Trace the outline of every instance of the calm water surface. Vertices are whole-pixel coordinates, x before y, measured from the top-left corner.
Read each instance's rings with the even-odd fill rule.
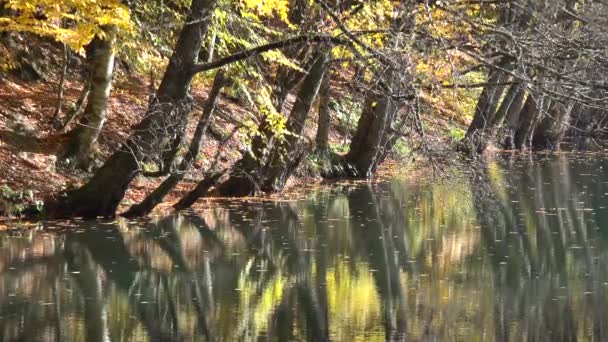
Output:
[[[44,230],[3,232],[0,236],[0,341],[368,341],[397,340],[420,341],[608,341],[608,173],[608,159],[591,155],[563,155],[555,157],[523,158],[494,162],[476,173],[436,183],[396,180],[367,184],[336,185],[304,195],[303,199],[291,201],[225,204],[209,210],[143,222],[93,223],[76,222],[44,224]]]

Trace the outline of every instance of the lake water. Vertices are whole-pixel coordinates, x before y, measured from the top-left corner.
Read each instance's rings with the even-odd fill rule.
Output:
[[[504,158],[474,172],[438,182],[397,179],[368,183],[331,185],[290,201],[225,203],[208,210],[142,222],[92,223],[82,222],[46,223],[43,230],[0,233],[0,341],[319,341],[523,341],[608,341],[608,159],[598,155],[568,154],[555,156]]]

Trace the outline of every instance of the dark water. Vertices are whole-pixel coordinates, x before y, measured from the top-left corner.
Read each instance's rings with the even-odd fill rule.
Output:
[[[608,159],[596,156],[563,156],[495,162],[483,170],[439,183],[421,183],[411,179],[354,185],[337,185],[307,194],[300,201],[236,203],[201,212],[164,218],[145,223],[125,222],[101,224],[84,223],[46,224],[44,230],[3,233],[0,237],[0,340],[5,341],[218,341],[301,340],[368,341],[391,340],[426,341],[608,341],[608,174]],[[71,233],[56,232],[71,227]]]

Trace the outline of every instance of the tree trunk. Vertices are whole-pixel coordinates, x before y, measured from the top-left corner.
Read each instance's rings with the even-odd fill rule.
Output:
[[[498,108],[500,99],[506,86],[500,84],[509,78],[501,71],[492,69],[489,73],[487,81],[488,85],[484,87],[478,99],[474,116],[465,136],[460,146],[466,153],[482,153],[487,145],[487,132],[493,129],[492,124]]]
[[[62,60],[62,67],[58,89],[57,99],[52,121],[53,123],[58,119],[61,114],[61,111],[63,103],[63,97],[65,81],[67,73],[68,55],[69,51],[67,46],[64,42],[62,45],[63,49]]]
[[[197,186],[172,207],[176,210],[182,210],[188,208],[193,204],[201,197],[205,196],[209,189],[216,184],[219,179],[225,172],[224,170],[216,172],[210,174],[197,184]]]
[[[356,177],[369,178],[373,176],[374,172],[382,158],[381,145],[396,110],[396,106],[389,96],[382,94],[380,90],[377,92],[372,90],[368,96],[365,102],[363,111],[357,125],[357,129],[351,141],[349,153],[345,156],[345,160],[352,168],[351,175]]]
[[[526,98],[527,93],[522,84],[521,86],[521,90],[515,98],[512,104],[507,112],[505,119],[506,131],[504,143],[502,148],[511,149],[515,148],[514,138],[515,132],[517,130],[524,103]]]
[[[88,94],[87,105],[79,123],[76,128],[66,134],[70,137],[66,144],[65,150],[59,159],[70,166],[87,169],[89,165],[89,152],[96,141],[106,119],[108,100],[110,95],[115,53],[114,48],[116,37],[116,29],[113,27],[108,27],[103,30],[106,34],[105,39],[95,38],[93,43],[94,47],[90,70],[90,90]]]
[[[322,154],[327,154],[329,148],[328,139],[329,141],[330,121],[330,104],[331,96],[330,98],[331,78],[331,72],[327,70],[324,77],[323,82],[319,91],[319,102],[318,119],[316,137],[315,139],[316,143],[316,150]]]
[[[290,67],[284,66],[280,66],[277,72],[274,84],[275,88],[273,92],[273,103],[277,111],[281,114],[285,102],[289,94],[297,84],[301,81],[304,76],[301,72]],[[307,13],[311,3],[307,0],[290,0],[289,21],[296,25],[301,26]],[[294,46],[287,50],[285,54],[290,57],[302,62],[305,67],[310,61],[310,46],[306,44]],[[309,26],[317,20],[308,20]]]
[[[203,113],[199,120],[190,144],[189,150],[183,158],[177,170],[169,175],[160,185],[141,202],[130,207],[130,209],[121,216],[134,217],[147,215],[159,204],[163,201],[165,197],[184,177],[186,173],[194,162],[200,151],[205,133],[211,121],[216,104],[221,91],[225,83],[224,75],[223,71],[219,71],[216,76],[204,108]]]
[[[303,152],[301,148],[303,139],[301,136],[306,122],[308,118],[314,101],[319,91],[327,66],[327,61],[329,57],[328,52],[322,51],[319,55],[304,79],[299,90],[293,107],[286,125],[286,130],[291,133],[286,136],[284,140],[280,142],[273,148],[273,152],[266,166],[265,175],[262,190],[266,192],[278,192],[282,190],[287,180],[303,158]]]
[[[277,112],[282,113],[284,105],[288,96],[295,87],[302,81],[305,76],[301,71],[289,67],[283,66],[278,69],[274,85],[273,94],[273,104]],[[310,46],[306,45],[299,45],[287,52],[287,56],[293,56],[295,60],[301,61],[302,67],[307,70],[310,66],[311,61],[310,54]]]
[[[218,186],[218,190],[223,196],[240,197],[253,195],[260,190],[259,185],[262,168],[268,156],[269,151],[274,143],[274,138],[272,129],[265,117],[258,127],[259,134],[252,139],[251,145],[249,151],[244,151],[241,159],[235,163],[230,172],[229,178]]]
[[[264,118],[258,129],[261,134],[253,138],[251,145],[251,150],[244,152],[243,156],[235,165],[231,171],[230,177],[224,182],[219,185],[218,189],[221,194],[225,196],[241,197],[253,195],[264,188],[265,179],[267,167],[274,157],[275,143],[275,137],[268,121]],[[298,95],[286,127],[288,131],[299,135],[303,126],[301,127],[295,122],[302,119],[306,121],[312,103],[308,103],[308,109],[305,109],[308,98],[304,98],[302,92],[306,87],[310,91],[315,91],[312,99],[313,101],[320,85],[314,85],[314,79],[319,76],[318,71],[314,71],[319,65],[319,63],[326,63],[326,57],[324,53],[323,56],[318,58],[309,71],[302,82],[300,93]],[[323,77],[323,71],[320,76]],[[319,79],[317,83],[322,82]]]
[[[86,78],[84,82],[83,88],[80,93],[79,97],[75,103],[73,108],[68,112],[64,119],[57,118],[53,123],[53,127],[57,130],[62,130],[70,124],[72,120],[80,115],[83,109],[85,102],[89,96],[90,90],[90,85],[91,83],[89,78]]]
[[[538,103],[533,94],[529,94],[522,110],[520,116],[518,127],[514,135],[514,144],[515,148],[519,149],[523,149],[529,144],[538,115],[540,112],[540,107]]]
[[[536,125],[533,136],[534,138],[531,144],[534,149],[542,150],[545,149],[555,149],[559,148],[560,143],[569,126],[571,115],[574,110],[575,106],[574,104],[563,104],[558,102],[554,102],[548,111],[548,114],[544,116],[542,120]]]
[[[498,131],[509,111],[516,110],[513,106],[516,99],[518,98],[522,91],[521,84],[517,83],[510,86],[506,92],[505,96],[500,105],[495,113],[490,119],[487,126],[484,130],[483,137],[476,142],[476,150],[479,154],[483,153],[488,146],[495,138]]]
[[[493,117],[499,104],[500,97],[501,97],[504,90],[504,85],[500,85],[500,83],[505,81],[507,78],[503,72],[498,70],[490,70],[487,81],[488,85],[484,87],[478,99],[474,116],[466,135],[470,137],[472,136],[480,130],[486,129]]]
[[[135,131],[121,148],[113,154],[95,174],[90,181],[80,188],[69,192],[64,198],[48,200],[45,207],[49,216],[57,218],[81,216],[87,218],[93,218],[98,216],[113,217],[117,207],[134,177],[140,173],[139,162],[145,158],[150,158],[152,152],[160,150],[160,159],[164,158],[167,147],[173,146],[176,139],[181,139],[183,134],[182,130],[190,110],[189,88],[193,74],[193,69],[210,22],[212,12],[217,0],[193,0],[190,11],[156,95],[144,119],[135,127]]]
[[[490,121],[490,125],[493,127],[497,127],[502,124],[506,117],[509,111],[511,111],[517,97],[518,98],[522,91],[522,86],[519,82],[511,85],[508,89],[496,113]]]

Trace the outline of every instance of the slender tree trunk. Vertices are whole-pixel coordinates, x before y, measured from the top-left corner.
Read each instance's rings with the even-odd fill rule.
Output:
[[[205,177],[202,181],[199,182],[195,188],[186,195],[178,202],[172,207],[176,210],[182,210],[188,208],[194,204],[198,199],[206,195],[209,189],[216,184],[219,179],[225,172],[223,169],[222,171],[214,172]]]
[[[262,190],[266,192],[278,192],[282,190],[287,180],[298,165],[302,159],[305,152],[301,148],[303,139],[301,135],[315,99],[319,91],[327,67],[328,53],[324,51],[320,53],[307,75],[304,79],[298,92],[295,103],[293,107],[286,125],[286,128],[291,134],[273,148],[273,153],[266,167],[263,187]]]
[[[516,99],[522,91],[521,83],[517,83],[510,86],[507,91],[506,94],[494,116],[490,121],[490,125],[495,128],[502,124],[511,108],[512,108]]]
[[[285,66],[279,68],[274,84],[273,95],[273,104],[277,112],[281,113],[283,112],[283,108],[288,96],[297,85],[302,81],[305,76],[301,71]],[[303,67],[307,70],[311,63],[310,52],[311,47],[307,45],[297,45],[286,54],[293,56],[295,60],[299,60],[302,61]]]
[[[58,130],[62,130],[71,123],[71,121],[80,115],[84,107],[85,102],[89,96],[91,83],[89,77],[84,82],[83,89],[82,89],[79,97],[74,105],[74,108],[70,110],[64,119],[62,120],[58,118],[54,122],[54,128]]]
[[[224,182],[219,185],[218,189],[221,195],[239,197],[252,195],[264,188],[268,189],[264,183],[267,174],[268,166],[274,164],[275,152],[276,148],[274,134],[268,120],[264,119],[258,128],[260,135],[255,137],[252,142],[250,151],[246,151],[241,159],[235,165],[231,171],[230,177]],[[307,118],[312,103],[308,103],[310,93],[304,95],[302,89],[308,89],[309,92],[314,90],[313,101],[320,86],[321,79],[316,79],[319,75],[318,68],[320,63],[326,63],[327,56],[323,55],[317,59],[302,82],[301,88],[287,123],[287,131],[300,135],[303,123]],[[298,120],[304,120],[301,127]],[[291,162],[299,162],[297,157]],[[322,77],[324,72],[322,71],[319,77]],[[280,148],[286,148],[282,144]],[[295,143],[291,142],[291,147]]]
[[[160,151],[158,159],[163,160],[166,150],[182,137],[186,119],[190,111],[189,87],[193,76],[193,67],[197,60],[204,36],[208,30],[212,12],[218,0],[193,0],[190,11],[156,95],[144,119],[135,127],[135,131],[121,148],[115,152],[85,185],[68,193],[63,198],[47,200],[45,207],[49,216],[54,218],[81,216],[87,218],[93,218],[98,216],[113,217],[120,202],[133,178],[140,173],[139,161],[150,156],[155,152]]]
[[[482,138],[476,141],[476,150],[479,154],[483,153],[488,146],[495,138],[498,131],[509,111],[514,110],[513,105],[516,99],[522,91],[521,84],[517,83],[510,86],[506,92],[505,96],[500,105],[495,113],[490,119],[484,133]]]
[[[86,47],[86,57],[85,66],[82,71],[83,87],[73,109],[71,109],[63,119],[58,117],[54,122],[54,128],[58,130],[62,130],[70,124],[72,120],[79,116],[84,109],[91,89],[92,78],[91,72],[94,65],[94,59],[96,56],[95,52],[97,39],[93,39]]]
[[[470,137],[477,133],[479,131],[487,128],[493,117],[499,104],[499,100],[503,92],[505,87],[499,83],[504,82],[507,78],[503,72],[498,70],[491,70],[488,76],[487,83],[490,84],[484,87],[478,99],[473,119],[469,127],[466,135]]]
[[[515,148],[520,149],[524,149],[528,145],[531,138],[536,121],[540,111],[540,106],[537,101],[536,96],[529,94],[527,99],[522,109],[520,116],[518,127],[514,135],[514,144]]]
[[[407,122],[403,121],[397,124],[397,127],[393,128],[393,122],[397,113],[396,114],[396,109],[390,112],[389,114],[387,130],[384,135],[379,146],[378,157],[373,165],[371,170],[372,174],[375,174],[380,164],[384,162],[389,153],[393,148],[396,143],[401,136],[399,133],[405,124]]]
[[[488,137],[486,136],[488,131],[493,129],[494,118],[497,113],[500,99],[506,86],[499,84],[509,79],[502,71],[496,70],[490,70],[487,81],[490,84],[484,87],[478,99],[474,116],[463,141],[460,146],[462,150],[468,153],[480,153],[484,151]]]
[[[77,126],[71,132],[67,133],[70,138],[67,142],[65,150],[59,159],[71,166],[87,169],[89,165],[88,159],[90,151],[97,139],[106,119],[108,100],[110,95],[115,53],[114,48],[116,36],[115,27],[108,27],[103,30],[107,36],[103,39],[95,37],[91,68],[90,89],[85,110]]]
[[[63,101],[63,97],[65,81],[67,73],[68,55],[69,51],[67,46],[64,42],[62,45],[63,49],[62,60],[62,67],[58,89],[57,99],[52,121],[54,122],[58,119],[61,114],[61,112]]]
[[[188,151],[182,160],[176,171],[172,173],[151,193],[141,202],[130,207],[130,209],[121,216],[132,217],[143,216],[148,214],[159,204],[163,201],[166,196],[184,177],[186,173],[194,162],[200,151],[205,133],[211,121],[216,106],[217,100],[225,83],[224,75],[223,71],[219,71],[216,76],[204,108],[202,116],[200,118],[196,128]]]
[[[274,84],[275,88],[273,92],[273,100],[276,110],[281,114],[285,102],[290,92],[294,89],[304,76],[301,72],[290,67],[282,66],[278,70]],[[302,25],[306,16],[310,3],[308,0],[290,0],[289,18],[291,23],[300,26]],[[287,50],[286,55],[292,57],[296,60],[301,61],[303,65],[306,65],[306,59],[309,59],[310,53],[310,46],[306,44],[295,46]],[[316,20],[312,20],[308,23],[314,23]]]
[[[517,130],[524,103],[526,98],[527,93],[522,84],[520,91],[513,101],[513,102],[509,109],[505,118],[506,134],[504,142],[503,147],[507,149],[515,149],[515,144],[514,139],[515,131]]]
[[[330,70],[327,70],[324,77],[323,82],[319,91],[319,102],[318,119],[316,137],[315,139],[316,143],[316,150],[325,155],[329,149],[329,142],[328,144],[330,127],[330,102],[331,74]]]

